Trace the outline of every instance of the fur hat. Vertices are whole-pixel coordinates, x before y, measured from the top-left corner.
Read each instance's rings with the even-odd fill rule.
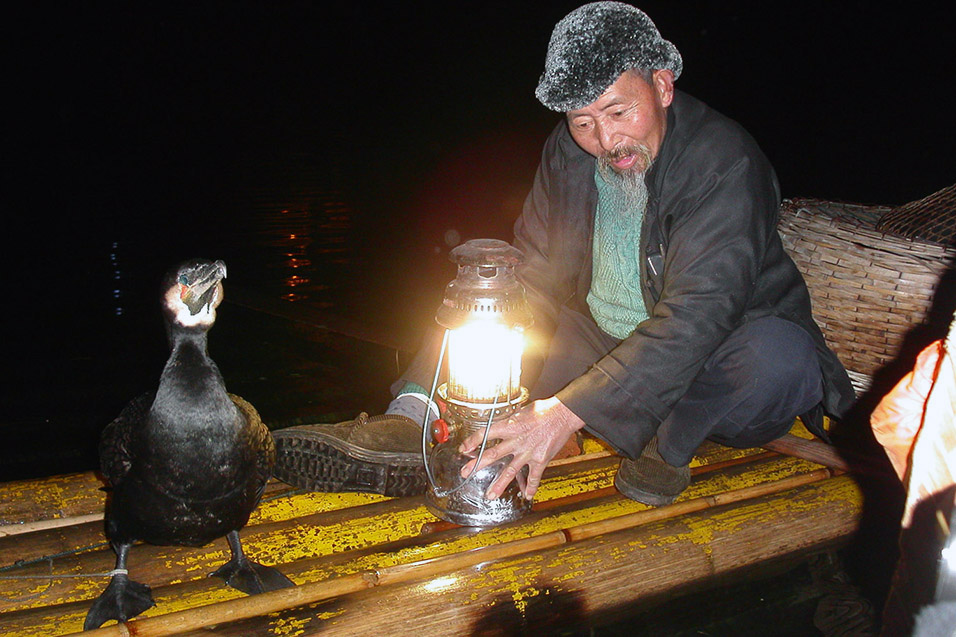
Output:
[[[673,71],[676,80],[683,67],[681,55],[672,43],[663,39],[653,22],[643,11],[624,3],[605,1],[587,4],[571,12],[555,26],[549,44],[543,73],[536,91],[538,100],[551,110],[565,112],[585,106],[596,100],[624,71],[634,68],[647,70],[666,69]]]

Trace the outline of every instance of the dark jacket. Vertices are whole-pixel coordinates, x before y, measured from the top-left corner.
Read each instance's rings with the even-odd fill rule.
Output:
[[[824,379],[824,409],[839,416],[851,405],[854,396],[849,378],[813,320],[807,286],[784,249],[776,229],[780,194],[775,172],[753,139],[736,123],[677,90],[668,114],[665,138],[647,178],[649,197],[642,227],[640,248],[642,293],[650,317],[592,368],[557,393],[558,398],[602,437],[623,452],[636,456],[695,378],[707,359],[729,333],[744,323],[765,316],[777,316],[798,324],[814,338]],[[597,194],[593,178],[595,159],[577,146],[563,121],[548,138],[532,190],[515,225],[515,244],[528,259],[518,272],[534,309],[538,339],[546,341],[562,304],[588,314],[586,299],[591,281],[593,223]]]

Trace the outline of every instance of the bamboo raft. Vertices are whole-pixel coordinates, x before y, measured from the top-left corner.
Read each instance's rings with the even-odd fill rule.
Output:
[[[593,439],[586,440],[585,455],[551,463],[530,515],[512,524],[481,530],[462,528],[438,520],[427,510],[422,497],[391,499],[375,495],[303,493],[274,480],[241,536],[251,559],[278,567],[298,586],[248,598],[208,575],[228,558],[225,538],[202,548],[138,546],[129,555],[130,577],[152,587],[156,606],[124,625],[110,624],[88,635],[398,635],[423,632],[432,635],[512,634],[525,628],[538,633],[592,626],[595,619],[710,587],[845,545],[860,524],[864,495],[833,450],[813,440],[798,422],[790,435],[761,449],[738,450],[705,443],[692,463],[693,482],[674,504],[654,509],[621,496],[612,486],[619,459]],[[826,337],[863,391],[876,368],[898,354],[898,336],[928,320],[930,303],[953,252],[951,245],[923,246],[867,230],[885,210],[859,210],[848,222],[845,208],[826,202],[785,202],[780,225],[785,245],[806,277],[816,311],[824,317]],[[0,627],[5,635],[44,636],[77,633],[93,599],[104,589],[115,560],[103,534],[104,485],[93,472],[0,484]],[[245,300],[240,303],[256,311],[331,330],[345,329],[318,315],[288,315],[289,306]],[[402,351],[409,349],[391,336],[375,337],[357,336]],[[879,297],[877,305],[862,303],[864,295]],[[832,310],[852,310],[847,317],[827,314]],[[888,254],[900,262],[883,268]]]
[[[202,548],[138,546],[130,553],[130,576],[151,586],[157,606],[124,625],[110,624],[86,635],[332,635],[429,633],[438,635],[473,634],[482,626],[519,626],[533,617],[535,626],[563,626],[621,608],[712,585],[755,566],[796,559],[844,544],[857,526],[863,496],[852,479],[838,468],[839,461],[825,452],[817,457],[808,433],[797,427],[788,444],[812,448],[797,454],[820,462],[760,449],[739,450],[706,444],[692,465],[693,483],[674,505],[654,509],[618,495],[612,484],[618,458],[590,439],[584,455],[551,463],[531,514],[516,523],[482,530],[462,528],[437,520],[425,508],[422,497],[391,499],[376,495],[302,493],[274,480],[241,536],[251,558],[278,566],[297,587],[249,597],[206,575],[228,558],[224,538]],[[106,585],[114,557],[102,534],[103,485],[93,472],[0,484],[0,625],[7,636],[61,635],[79,632],[89,605]]]

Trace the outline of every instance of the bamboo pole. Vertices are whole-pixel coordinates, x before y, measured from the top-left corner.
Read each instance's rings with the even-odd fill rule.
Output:
[[[0,538],[102,520],[105,503],[104,481],[91,471],[80,473],[58,475],[40,479],[32,479],[0,483]],[[266,486],[264,499],[272,499],[294,490],[292,486],[272,479]]]
[[[16,524],[0,526],[0,538],[7,537],[48,530],[100,521],[104,519],[104,513],[94,513],[90,514],[61,518],[42,520],[20,524]]]
[[[548,468],[556,467],[596,459],[609,457],[615,455],[612,451],[603,450],[590,453],[582,454],[575,456],[571,456],[556,460],[552,460],[548,465]]]
[[[309,522],[317,516],[325,520],[350,520],[356,517],[366,517],[377,510],[382,512],[396,509],[395,501],[380,495],[349,493],[327,494],[295,493],[286,485],[272,481],[267,489],[268,499],[261,502],[243,531],[243,535],[267,533],[283,526]],[[72,567],[68,556],[72,553],[87,552],[91,545],[105,542],[102,513],[60,519],[56,518],[35,523],[26,523],[0,527],[2,531],[10,530],[10,534],[0,533],[0,569],[19,561],[28,562],[56,556],[57,565],[77,573],[88,567]],[[5,609],[3,590],[0,583],[0,613]],[[102,570],[102,566],[95,566],[93,570]],[[142,549],[133,549],[138,555]],[[175,560],[173,555],[166,559]]]
[[[752,486],[675,503],[665,507],[653,508],[605,520],[598,521],[565,530],[570,541],[579,541],[600,535],[660,520],[702,511],[716,507],[777,493],[833,477],[830,469],[820,469],[811,473],[800,475],[770,483]]]
[[[850,468],[847,462],[841,457],[833,446],[817,440],[808,440],[788,433],[776,440],[763,444],[764,448],[783,454],[807,460],[844,472],[848,472]]]
[[[707,496],[612,519],[589,523],[538,536],[489,546],[458,554],[384,568],[261,594],[153,617],[147,617],[78,634],[95,637],[136,635],[140,637],[159,637],[276,612],[297,606],[314,603],[384,584],[393,584],[437,576],[486,562],[514,557],[542,549],[582,540],[648,523],[777,493],[829,478],[832,474],[827,468],[813,473],[727,492],[719,496]]]

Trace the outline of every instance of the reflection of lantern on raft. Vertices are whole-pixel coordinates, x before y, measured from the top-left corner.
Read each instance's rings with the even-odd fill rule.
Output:
[[[528,391],[520,385],[520,369],[524,330],[533,323],[523,286],[516,279],[515,268],[522,260],[521,252],[503,241],[488,239],[470,240],[451,251],[451,258],[459,265],[456,279],[448,284],[435,320],[446,329],[432,390],[433,397],[446,347],[448,359],[448,381],[436,390],[447,407],[431,429],[436,443],[429,451],[423,439],[423,451],[430,487],[425,499],[427,507],[441,519],[467,526],[489,526],[518,519],[530,510],[532,504],[523,497],[526,467],[496,500],[488,500],[483,495],[508,463],[509,457],[463,478],[460,471],[473,457],[480,457],[488,443],[488,427],[497,419],[506,418],[517,410],[528,397]],[[458,453],[460,443],[474,432],[481,432],[485,437],[474,456]]]

